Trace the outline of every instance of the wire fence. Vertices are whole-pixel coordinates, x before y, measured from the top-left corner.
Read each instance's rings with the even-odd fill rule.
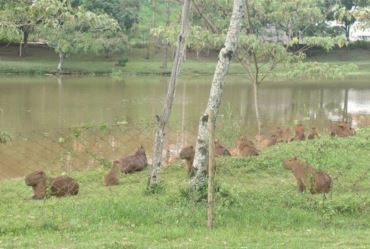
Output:
[[[0,144],[0,179],[5,179],[17,177],[22,177],[26,174],[36,170],[43,170],[49,173],[54,174],[76,170],[80,170],[100,168],[108,169],[112,166],[112,161],[124,157],[122,156],[132,154],[141,144],[145,149],[150,164],[155,129],[157,123],[144,121],[129,125],[125,124],[80,126],[70,128],[47,130],[39,130],[28,132],[19,132],[12,134],[10,141]],[[193,135],[189,132],[185,131],[174,122],[174,125],[167,128],[165,149],[163,155],[164,162],[168,161],[170,157],[174,157],[181,148],[195,140]]]

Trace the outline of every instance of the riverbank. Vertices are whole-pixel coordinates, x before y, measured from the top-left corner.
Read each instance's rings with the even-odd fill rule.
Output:
[[[220,188],[216,196],[215,229],[211,231],[206,230],[206,201],[194,202],[188,199],[186,189],[188,182],[184,167],[179,163],[162,169],[160,193],[154,194],[145,193],[147,172],[143,172],[122,176],[121,185],[109,188],[102,186],[101,179],[105,170],[101,169],[69,173],[80,182],[80,192],[78,196],[58,199],[52,198],[42,201],[31,200],[32,192],[31,188],[25,186],[23,179],[8,180],[0,182],[0,248],[152,248],[329,248],[370,248],[370,194],[369,167],[370,129],[361,129],[353,138],[331,138],[327,136],[314,140],[277,145],[265,151],[259,157],[243,158],[222,158],[217,160],[217,183]],[[323,208],[322,196],[298,193],[295,181],[291,173],[282,168],[282,160],[293,156],[297,156],[329,173],[334,181],[332,194],[328,196]]]
[[[163,69],[162,64],[162,55],[158,52],[148,60],[144,59],[143,51],[133,50],[130,55],[128,63],[124,68],[116,65],[116,58],[107,58],[99,56],[89,56],[85,55],[68,57],[65,61],[64,73],[78,75],[111,75],[115,76],[134,75],[142,75],[169,74],[171,67],[169,62],[167,69]],[[0,47],[0,74],[15,74],[36,75],[55,74],[58,61],[58,57],[52,50],[42,47],[30,47],[25,57],[16,56],[18,47],[13,47]],[[327,62],[334,65],[343,65],[352,64],[357,65],[358,70],[351,69],[342,76],[349,77],[365,77],[370,75],[370,51],[365,49],[343,49],[341,50],[336,50],[331,53],[314,57],[313,59],[322,62]],[[212,75],[218,58],[214,55],[209,57],[201,57],[201,59],[196,59],[190,52],[188,58],[182,68],[182,75]],[[245,70],[237,63],[232,63],[229,74],[234,75],[241,74],[245,74]],[[291,71],[291,68],[280,68],[274,78],[286,78]]]

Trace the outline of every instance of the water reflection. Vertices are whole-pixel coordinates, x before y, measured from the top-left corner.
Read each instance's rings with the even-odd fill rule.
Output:
[[[33,78],[14,77],[0,79],[0,131],[6,131],[17,134],[17,139],[7,151],[1,146],[0,151],[0,178],[18,176],[31,168],[44,168],[53,163],[64,170],[79,168],[94,167],[98,159],[91,160],[91,155],[99,155],[111,159],[134,150],[138,144],[142,144],[150,150],[153,141],[155,124],[154,116],[162,110],[167,83],[167,78],[159,77],[129,77],[122,81],[116,81],[109,78],[57,78],[53,77]],[[370,124],[370,85],[358,81],[331,83],[298,84],[292,83],[265,83],[258,88],[258,111],[260,123],[257,122],[253,86],[240,83],[245,81],[243,76],[227,78],[219,120],[219,130],[232,121],[238,123],[241,133],[254,137],[261,130],[261,134],[267,134],[278,126],[287,127],[298,123],[318,127],[321,132],[327,128],[330,120],[352,119],[353,125],[359,127]],[[187,144],[194,143],[199,118],[204,110],[208,96],[211,77],[199,77],[197,78],[181,78],[177,91],[167,136],[172,144]],[[90,131],[94,136],[85,139],[79,138],[64,147],[57,140],[63,136],[62,129],[89,124],[103,124],[121,124],[120,129],[93,137],[101,131]],[[88,148],[90,155],[79,155],[79,162],[75,161],[76,154]],[[27,159],[27,165],[22,164]]]
[[[155,77],[132,77],[120,82],[107,78],[35,78],[31,79],[17,78],[2,79],[0,83],[0,130],[23,132],[35,130],[62,128],[92,123],[114,123],[118,121],[124,121],[131,125],[143,120],[154,120],[154,115],[160,112],[167,81],[167,78]],[[276,84],[265,84],[258,88],[258,107],[262,132],[277,125],[284,126],[289,126],[297,122],[301,122],[323,128],[329,120],[340,120],[349,115],[369,114],[370,100],[369,96],[370,87],[344,88],[342,84],[336,86],[332,83],[327,87],[321,87],[317,84],[311,86],[291,83],[280,86]],[[210,77],[201,77],[190,79],[182,79],[176,93],[177,97],[174,104],[174,110],[171,120],[181,123],[180,131],[195,131],[199,117],[203,110],[208,97]],[[226,111],[232,111],[247,133],[258,133],[258,124],[256,118],[253,86],[239,83],[242,79],[235,77],[229,79],[226,85],[223,100],[223,107],[230,106],[227,110],[222,107],[221,115]]]

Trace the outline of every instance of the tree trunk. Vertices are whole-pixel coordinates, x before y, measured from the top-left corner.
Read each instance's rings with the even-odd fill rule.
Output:
[[[189,20],[191,4],[191,0],[185,0],[183,6],[182,11],[181,30],[178,38],[178,42],[174,62],[172,68],[171,77],[169,83],[167,92],[166,101],[161,117],[157,117],[158,121],[158,127],[156,132],[155,137],[153,152],[153,158],[152,167],[150,168],[150,172],[149,187],[153,187],[157,182],[160,171],[161,164],[164,140],[164,130],[168,121],[171,110],[176,88],[176,83],[185,49]]]
[[[23,55],[27,55],[28,41],[29,33],[28,31],[24,31],[23,34]]]
[[[211,111],[214,115],[213,120],[215,122],[218,113],[223,91],[225,78],[228,71],[232,56],[235,52],[245,12],[245,8],[246,0],[234,0],[233,11],[230,21],[230,23],[225,42],[224,47],[220,50],[218,62],[215,70],[207,106],[206,110],[200,119],[196,146],[195,151],[195,156],[193,166],[196,172],[194,177],[190,180],[190,185],[193,190],[199,189],[205,182],[206,173],[208,165],[208,136],[209,136],[207,128],[208,122],[208,115]]]
[[[59,63],[57,67],[57,71],[58,73],[62,73],[63,72],[63,68],[65,55],[63,53],[59,53]]]
[[[214,113],[213,115],[212,110],[209,114],[209,117],[210,121],[208,126],[209,138],[209,165],[208,170],[209,174],[208,181],[208,221],[207,220],[208,229],[212,229],[213,227],[214,199],[214,186],[215,164],[214,143],[215,124]]]
[[[258,135],[261,135],[261,122],[259,110],[258,92],[258,86],[256,82],[253,83],[254,100],[255,111],[257,124],[258,131]]]
[[[164,58],[162,67],[165,72],[167,69],[168,58],[169,48],[169,44],[167,40],[165,40],[164,45]],[[167,0],[165,1],[166,5],[166,30],[170,25],[170,11],[169,0]]]

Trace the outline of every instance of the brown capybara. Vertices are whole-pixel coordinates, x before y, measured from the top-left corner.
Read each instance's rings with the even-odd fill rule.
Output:
[[[120,170],[119,166],[115,165],[113,165],[113,166],[103,177],[103,184],[106,186],[110,186],[117,185],[119,184]]]
[[[51,189],[51,195],[59,197],[61,197],[69,195],[77,195],[79,191],[79,184],[72,178],[68,176],[59,176],[52,179],[51,184],[50,191]]]
[[[249,140],[248,140],[246,136],[242,136],[244,137],[239,138],[236,143],[236,148],[231,150],[231,155],[236,156],[247,156],[258,155],[259,153],[257,149],[255,147],[253,142]]]
[[[330,133],[332,137],[336,136],[341,137],[346,137],[354,135],[355,132],[354,131],[350,123],[346,122],[335,122],[331,124],[330,129]]]
[[[258,135],[254,138],[256,138],[257,145],[258,143],[259,148],[263,149],[274,145],[277,143],[277,138],[275,134],[273,134],[269,137],[265,137],[265,136]]]
[[[47,178],[45,172],[41,171],[36,171],[26,176],[25,181],[26,185],[32,187],[33,191],[34,194],[32,198],[35,199],[44,199],[47,195],[46,191],[47,187]]]
[[[35,199],[44,199],[50,195],[60,197],[68,195],[77,195],[79,190],[79,184],[75,180],[68,176],[60,176],[49,180],[46,175],[43,171],[36,171],[26,176],[25,181],[27,186],[32,186],[34,194],[32,198]],[[50,188],[50,193],[46,193],[49,186]]]
[[[296,124],[295,130],[295,134],[293,138],[292,137],[291,141],[296,140],[301,141],[305,140],[304,127],[302,124],[298,124],[297,126]]]
[[[311,140],[317,138],[319,138],[319,134],[316,127],[312,127],[307,137],[307,139]]]
[[[145,150],[142,145],[140,146],[135,153],[135,154],[113,161],[113,165],[115,165],[119,166],[120,170],[125,173],[130,173],[138,171],[142,171],[147,165],[147,159],[146,155]]]
[[[227,149],[222,145],[220,144],[218,140],[215,140],[214,143],[214,152],[216,156],[231,156],[231,155],[228,149]]]
[[[192,146],[188,146],[186,147],[185,147],[181,150],[179,155],[180,159],[182,159],[186,161],[187,171],[188,175],[191,175],[193,172],[193,164],[195,153],[194,147]]]
[[[330,176],[326,173],[318,170],[304,162],[295,157],[283,161],[283,165],[285,169],[291,170],[293,174],[297,181],[299,191],[302,192],[308,188],[312,194],[323,193],[327,193],[331,190],[332,184],[332,180]]]

